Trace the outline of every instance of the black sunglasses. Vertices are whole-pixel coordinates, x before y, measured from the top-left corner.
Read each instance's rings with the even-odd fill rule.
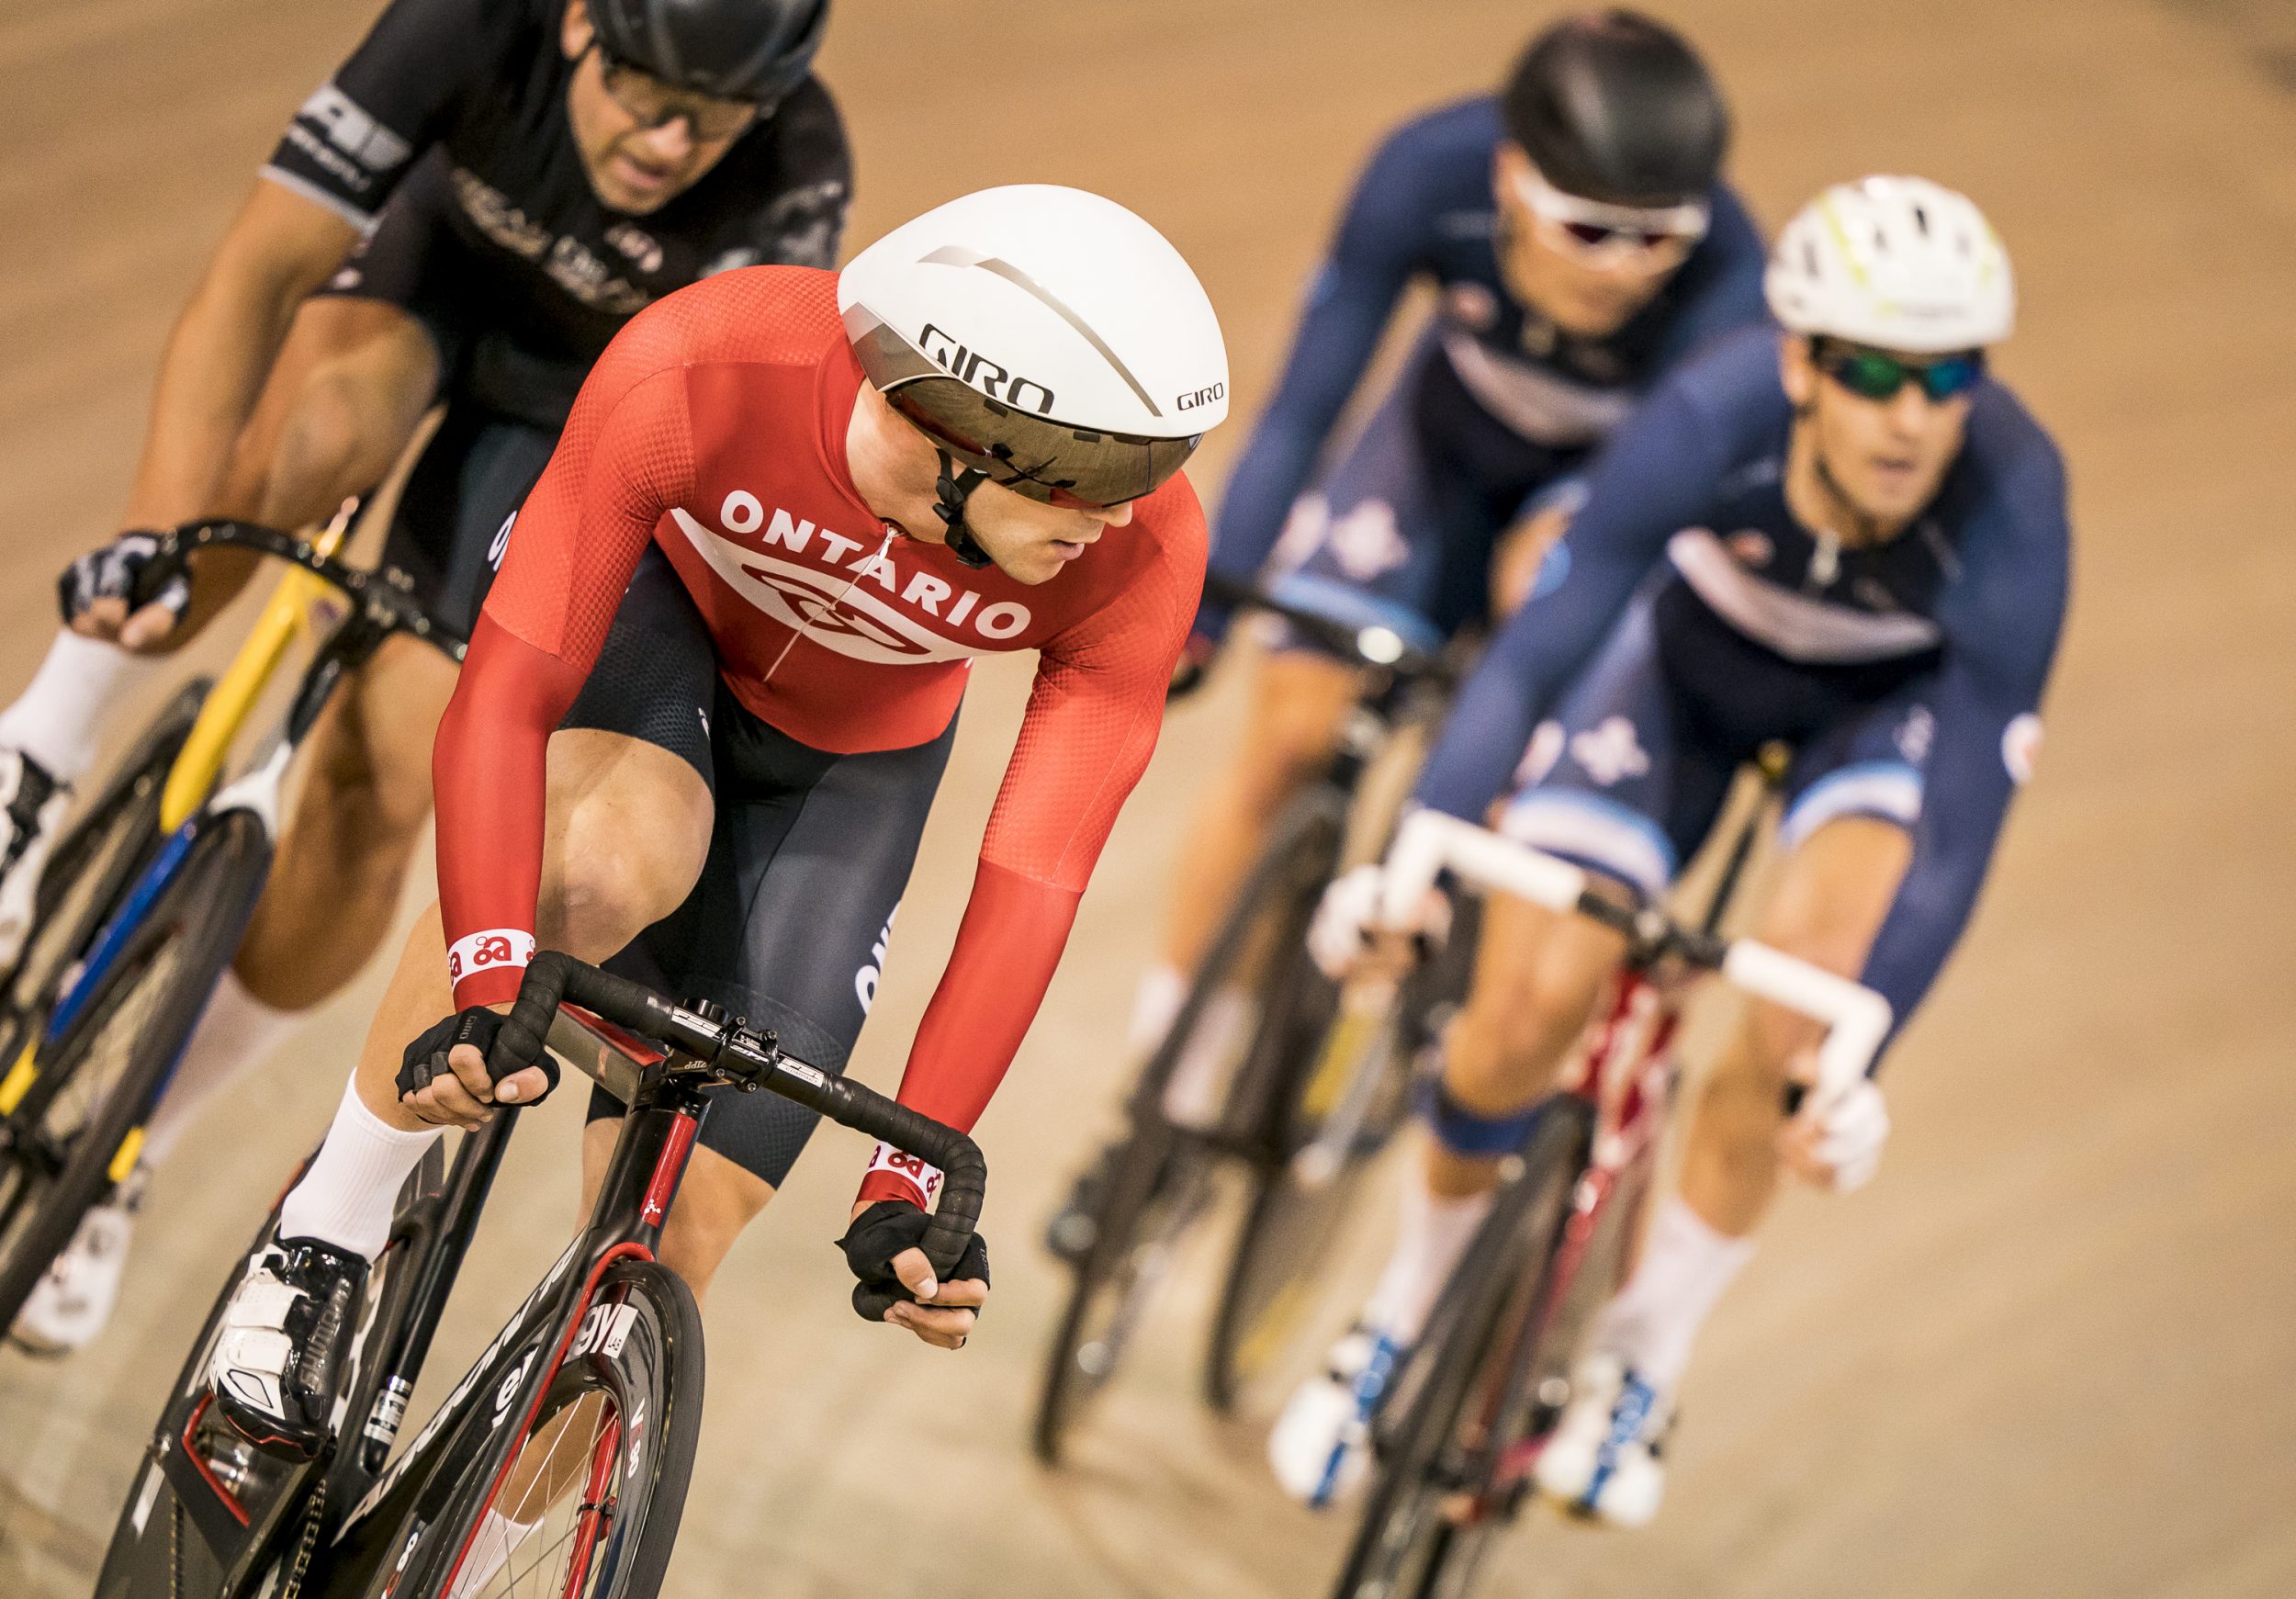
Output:
[[[1967,393],[1985,377],[1986,368],[1983,352],[1974,351],[1955,354],[1927,362],[1911,362],[1876,351],[1852,346],[1824,343],[1813,355],[1819,370],[1849,391],[1869,400],[1885,401],[1894,399],[1908,381],[1919,385],[1931,402],[1941,402]]]

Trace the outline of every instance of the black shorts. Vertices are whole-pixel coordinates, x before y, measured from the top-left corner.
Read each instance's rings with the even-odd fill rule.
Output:
[[[610,969],[687,998],[709,999],[776,1032],[792,1053],[830,1073],[842,1073],[874,998],[894,919],[955,733],[955,721],[935,740],[906,749],[844,755],[816,749],[775,730],[742,706],[723,685],[706,626],[665,557],[649,549],[631,580],[599,661],[561,726],[617,732],[669,749],[691,764],[713,791],[717,815],[706,862],[686,902],[607,963]],[[718,1094],[703,1129],[702,1142],[777,1187],[784,1180],[818,1118],[791,1102],[764,1092]],[[623,1107],[601,1090],[592,1094],[591,1119],[619,1117]]]

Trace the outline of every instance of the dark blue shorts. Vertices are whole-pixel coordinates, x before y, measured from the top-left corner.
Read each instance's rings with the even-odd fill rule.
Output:
[[[1435,374],[1424,364],[1446,359],[1433,344],[1424,347],[1355,440],[1293,508],[1267,567],[1274,596],[1355,626],[1386,625],[1419,652],[1434,654],[1460,628],[1489,617],[1491,565],[1500,535],[1562,483],[1579,453],[1558,454],[1513,437],[1483,437],[1460,449],[1462,431],[1493,435],[1499,425],[1480,412],[1459,417],[1456,404],[1433,408],[1425,398]],[[1305,647],[1288,636],[1282,647]]]
[[[1821,668],[1802,671],[1777,662],[1806,693],[1750,691],[1742,663],[1718,656],[1705,636],[1663,636],[1663,630],[1684,607],[1656,602],[1667,581],[1662,575],[1633,600],[1593,659],[1534,732],[1498,827],[1507,835],[1612,876],[1651,897],[1661,894],[1696,850],[1721,812],[1736,769],[1769,741],[1784,741],[1795,750],[1785,783],[1781,839],[1791,848],[1827,822],[1847,816],[1874,816],[1910,828],[1919,816],[1933,718],[1927,703],[1936,679],[1924,669],[1875,693],[1874,674],[1859,674],[1854,689]]]

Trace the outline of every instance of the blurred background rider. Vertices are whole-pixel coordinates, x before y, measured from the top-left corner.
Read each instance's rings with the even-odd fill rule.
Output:
[[[2067,592],[2070,536],[2064,466],[2053,439],[1986,364],[2014,321],[2010,263],[1992,228],[1966,197],[1919,178],[1874,177],[1819,194],[1783,231],[1765,285],[1783,333],[1746,329],[1673,375],[1604,449],[1564,545],[1569,570],[1512,618],[1465,687],[1419,782],[1418,803],[1479,823],[1503,794],[1501,832],[1586,866],[1627,898],[1662,897],[1715,823],[1738,767],[1772,742],[1789,746],[1776,880],[1752,936],[1879,991],[1901,1029],[1928,993],[1972,914],[2010,801],[2030,774]],[[1538,1454],[1538,1486],[1587,1515],[1639,1526],[1659,1508],[1664,1446],[1696,1333],[1748,1258],[1784,1169],[1832,1190],[1859,1188],[1875,1173],[1891,1121],[1875,1081],[1781,1121],[1786,1082],[1808,1079],[1818,1026],[1759,1002],[1745,1008],[1689,1106],[1678,1194],[1660,1200],[1631,1280],[1596,1319],[1560,1424]],[[1324,1374],[1296,1392],[1270,1442],[1277,1476],[1299,1496],[1325,1503],[1357,1476],[1388,1375],[1419,1332],[1626,951],[1619,933],[1502,895],[1489,903],[1467,1005],[1449,1030],[1424,1116],[1432,1137],[1404,1186],[1401,1231],[1385,1273]],[[1319,960],[1347,965],[1378,885],[1376,865],[1340,878],[1319,912]]]
[[[27,693],[0,716],[0,960],[21,944],[39,867],[107,730],[106,714],[237,591],[252,565],[219,553],[130,616],[128,603],[160,529],[211,514],[298,527],[382,481],[435,400],[446,406],[406,486],[382,554],[435,614],[467,629],[492,578],[511,514],[546,462],[583,377],[621,325],[658,297],[709,274],[755,263],[833,265],[849,199],[850,160],[839,113],[809,68],[827,28],[828,0],[392,0],[360,46],[296,113],[176,324],[166,350],[122,535],[64,574],[61,633]],[[148,1131],[146,1164],[163,1160],[202,1102],[361,967],[388,930],[405,870],[431,808],[429,750],[456,672],[427,645],[399,638],[338,692],[315,732],[299,798],[252,929]],[[11,1331],[18,1343],[51,1353],[84,1345],[116,1301],[138,1179],[93,1213]]]
[[[1730,131],[1724,100],[1698,54],[1670,28],[1633,12],[1568,17],[1532,39],[1501,90],[1420,116],[1390,136],[1360,178],[1313,287],[1279,387],[1227,486],[1215,530],[1212,570],[1238,581],[1264,575],[1283,598],[1357,624],[1382,623],[1424,650],[1521,601],[1541,550],[1568,517],[1567,478],[1658,377],[1714,334],[1761,318],[1761,242],[1741,202],[1718,177]],[[1328,758],[1358,685],[1353,670],[1289,637],[1258,665],[1247,732],[1205,801],[1182,857],[1159,960],[1142,981],[1131,1036],[1135,1049],[1152,1048],[1167,1029],[1211,932],[1278,810]],[[1408,286],[1424,278],[1438,293],[1434,319],[1364,430],[1310,484],[1329,437]],[[1210,1113],[1218,1066],[1247,1018],[1244,996],[1216,997],[1176,1076],[1168,1109],[1185,1120]],[[1208,659],[1227,630],[1227,614],[1208,603],[1190,645],[1195,660]],[[1530,500],[1559,489],[1558,502],[1505,540]]]

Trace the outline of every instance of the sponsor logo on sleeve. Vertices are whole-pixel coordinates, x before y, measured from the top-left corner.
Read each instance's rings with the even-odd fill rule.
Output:
[[[920,1158],[898,1150],[881,1142],[876,1144],[866,1176],[882,1171],[892,1172],[911,1183],[922,1196],[922,1204],[930,1209],[944,1179],[944,1174]]]
[[[449,981],[457,984],[467,976],[498,967],[523,969],[531,963],[537,943],[534,934],[513,929],[492,929],[470,934],[454,941],[448,952]]]

